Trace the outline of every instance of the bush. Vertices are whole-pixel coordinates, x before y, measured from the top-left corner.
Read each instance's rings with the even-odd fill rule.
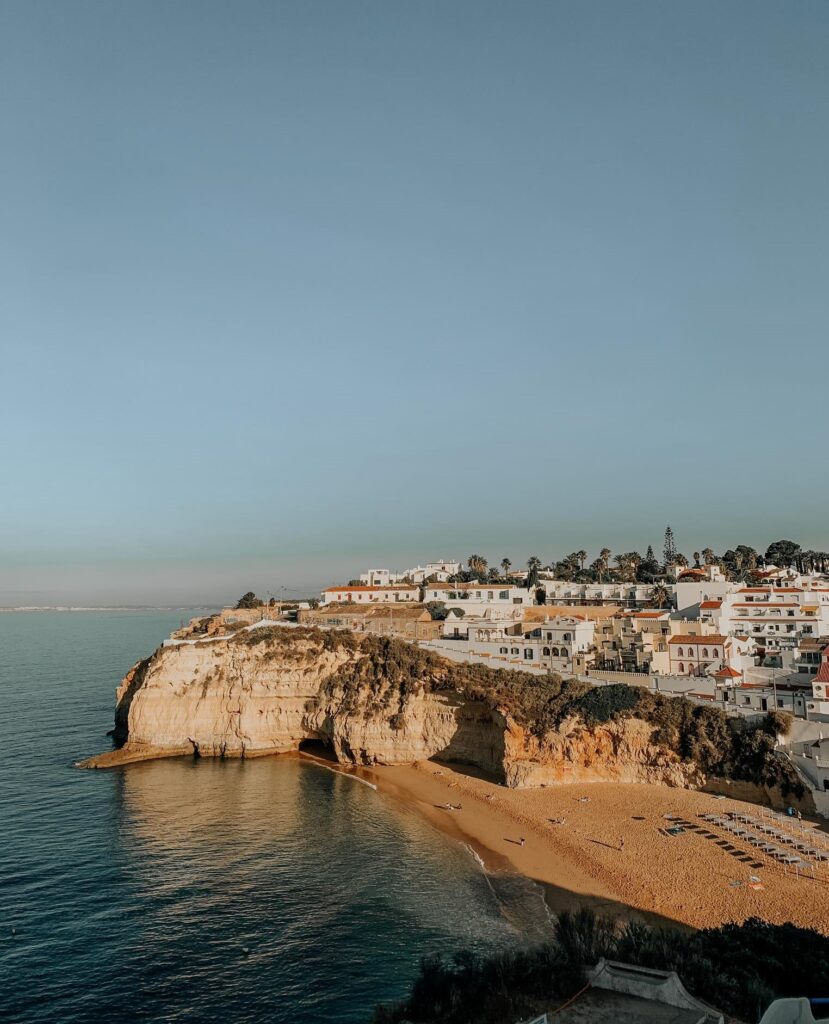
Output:
[[[246,592],[239,600],[236,605],[236,609],[249,609],[261,607],[263,606],[263,602],[252,592]]]
[[[541,1012],[577,993],[584,983],[586,970],[603,957],[650,968],[676,971],[691,993],[728,1014],[755,1021],[773,999],[829,992],[829,939],[815,931],[788,924],[774,926],[756,918],[697,932],[672,928],[656,928],[637,922],[619,923],[583,910],[559,915],[553,940],[539,946],[486,956],[460,952],[448,960],[433,957],[424,959],[407,999],[395,1006],[377,1007],[374,1024],[499,1024]]]

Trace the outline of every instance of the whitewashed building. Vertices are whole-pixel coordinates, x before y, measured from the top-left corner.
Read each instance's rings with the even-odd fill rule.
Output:
[[[408,581],[414,584],[419,584],[432,577],[436,578],[439,582],[444,582],[460,571],[460,563],[456,561],[436,561],[427,563],[424,567],[419,565],[402,571],[395,571],[380,568],[370,569],[359,577],[362,584],[372,586],[387,586]]]
[[[829,634],[829,591],[791,586],[761,586],[757,587],[744,587],[724,596],[718,609],[712,607],[704,609],[717,624],[720,631],[727,634],[749,636],[767,651],[794,649],[802,639],[815,639]]]
[[[410,585],[374,586],[358,586],[345,585],[329,587],[322,591],[321,600],[322,605],[334,603],[351,603],[356,604],[416,602],[420,599],[420,587]]]
[[[507,617],[517,610],[534,605],[534,591],[513,585],[472,583],[456,584],[438,583],[426,585],[423,589],[425,602],[437,601],[442,602],[449,608],[458,606],[468,615],[481,615],[490,610],[499,610]]]

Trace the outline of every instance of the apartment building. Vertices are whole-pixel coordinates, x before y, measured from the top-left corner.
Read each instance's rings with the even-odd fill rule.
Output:
[[[542,579],[538,588],[546,594],[545,603],[568,606],[587,606],[620,605],[627,608],[638,608],[647,607],[651,600],[652,585],[639,583],[584,583],[547,579]]]
[[[766,652],[794,649],[804,639],[813,639],[829,634],[829,590],[787,586],[742,587],[722,598],[719,608],[707,607],[700,612],[709,615],[722,633],[750,636]]]

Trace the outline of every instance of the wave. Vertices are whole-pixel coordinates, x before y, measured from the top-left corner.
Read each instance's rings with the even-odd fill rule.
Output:
[[[377,792],[378,789],[377,785],[350,772],[335,768],[325,763],[307,752],[303,752],[304,759],[324,769],[336,774],[349,778],[362,784]]]

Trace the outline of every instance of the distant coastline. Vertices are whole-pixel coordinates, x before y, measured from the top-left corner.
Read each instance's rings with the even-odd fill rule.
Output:
[[[38,606],[0,606],[0,613],[62,612],[127,612],[150,611],[168,612],[181,611],[200,611],[213,612],[219,610],[221,605],[186,604],[167,606],[149,605],[127,606],[82,606],[60,605]]]

